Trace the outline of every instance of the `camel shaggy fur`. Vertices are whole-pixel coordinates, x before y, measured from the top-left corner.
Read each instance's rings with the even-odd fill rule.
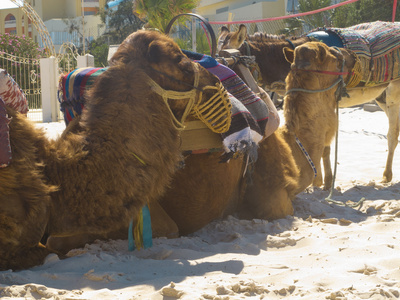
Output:
[[[243,55],[254,55],[259,66],[263,78],[262,83],[271,91],[275,91],[280,94],[284,94],[285,88],[283,82],[290,69],[290,65],[284,58],[283,51],[284,47],[293,48],[311,40],[307,37],[293,37],[287,38],[283,36],[270,36],[266,37],[259,34],[248,36],[246,26],[242,24],[237,31],[231,32],[224,26],[219,37],[219,49],[228,49],[230,48],[239,49]],[[400,79],[396,79],[381,85],[358,88],[348,88],[347,90],[350,97],[343,97],[339,103],[339,107],[349,107],[366,103],[375,100],[386,114],[388,118],[389,124],[387,137],[388,139],[388,154],[385,169],[383,173],[383,182],[391,182],[393,173],[392,168],[394,153],[398,143],[398,138],[400,130],[400,120],[399,116],[400,106]],[[332,178],[332,172],[330,162],[330,146],[326,147],[323,157],[325,175],[323,181],[320,170],[313,185],[319,186],[324,183],[327,189],[331,188]],[[251,53],[247,53],[247,48],[244,43],[246,40]]]
[[[194,97],[195,105],[203,103],[217,92],[207,86],[215,87],[219,82],[217,78],[185,56],[173,40],[155,31],[137,31],[124,41],[115,55],[112,66],[97,79],[95,84],[88,94],[86,108],[81,117],[78,132],[67,132],[57,141],[48,141],[41,130],[37,129],[18,113],[8,109],[9,115],[12,119],[10,125],[10,139],[14,158],[9,167],[0,170],[0,270],[25,268],[40,264],[49,252],[40,242],[44,235],[51,237],[63,237],[86,233],[100,234],[118,229],[136,220],[140,209],[146,204],[150,205],[163,194],[182,159],[180,152],[180,132],[178,128],[190,98]],[[169,100],[154,91],[160,90],[150,83],[150,78],[164,90],[176,91],[180,96],[187,95],[178,99]],[[198,86],[194,86],[196,76],[198,76]]]

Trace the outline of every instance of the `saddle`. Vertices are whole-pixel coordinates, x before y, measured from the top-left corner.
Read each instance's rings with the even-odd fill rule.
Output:
[[[306,35],[323,42],[329,46],[335,46],[345,48],[354,52],[358,57],[361,63],[361,80],[360,85],[371,86],[387,82],[400,77],[400,22],[387,22],[377,21],[375,22],[359,24],[354,26],[346,28],[318,28]]]

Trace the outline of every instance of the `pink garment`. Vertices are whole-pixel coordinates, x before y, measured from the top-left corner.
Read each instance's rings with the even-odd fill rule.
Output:
[[[10,123],[10,120],[7,115],[5,104],[2,98],[0,96],[0,168],[2,168],[7,167],[10,163],[12,158],[10,142],[9,135],[9,128],[8,124]]]
[[[9,74],[4,69],[0,69],[0,97],[2,97],[7,106],[10,107],[19,112],[26,115],[28,111],[28,103],[25,95],[19,86]]]

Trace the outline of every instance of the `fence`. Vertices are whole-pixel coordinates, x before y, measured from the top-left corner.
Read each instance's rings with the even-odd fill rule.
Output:
[[[24,92],[28,101],[29,107],[28,117],[34,121],[42,121],[41,112],[42,108],[41,89],[41,84],[40,63],[39,59],[28,57],[22,57],[14,56],[0,51],[0,68],[5,69],[13,78]]]
[[[74,62],[65,61],[72,56],[62,57],[63,56],[38,59],[34,59],[26,57],[17,57],[0,51],[0,67],[6,70],[13,78],[25,94],[28,101],[29,112],[27,117],[34,122],[53,122],[62,119],[57,98],[57,93],[58,79],[62,71],[70,71],[75,68],[90,67],[94,67],[94,58],[90,55],[72,57]]]

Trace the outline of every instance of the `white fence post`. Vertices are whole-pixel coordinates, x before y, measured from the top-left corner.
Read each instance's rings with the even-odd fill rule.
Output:
[[[94,67],[94,56],[90,55],[91,54],[87,54],[83,56],[78,56],[77,59],[77,68],[92,67]]]
[[[58,71],[58,65],[54,56],[49,57],[51,58],[44,58],[40,59],[41,88],[42,94],[42,106],[43,122],[54,122],[58,121],[58,113],[59,109],[57,97]]]

